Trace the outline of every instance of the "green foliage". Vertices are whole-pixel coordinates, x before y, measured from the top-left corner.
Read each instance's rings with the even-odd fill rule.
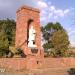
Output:
[[[51,23],[53,22],[49,23],[45,26],[43,27],[41,27],[41,28],[43,39],[46,41],[43,45],[44,49],[48,49],[53,48],[53,46],[51,38],[53,35],[53,33],[59,30],[64,30],[60,23],[56,22],[57,23]]]
[[[7,49],[8,48],[9,42],[5,34],[4,36],[3,34],[1,35],[0,33],[0,49]]]
[[[16,58],[21,57],[23,58],[24,57],[26,57],[26,56],[21,48],[17,48],[12,46],[10,46],[9,49],[12,54],[12,57],[18,57]]]
[[[45,43],[43,46],[45,49],[46,50],[54,47],[52,43],[51,42],[49,43]]]
[[[52,37],[52,42],[54,46],[55,52],[58,57],[58,55],[61,56],[65,56],[66,54],[67,49],[68,50],[69,43],[68,36],[66,32],[67,31],[60,30],[56,32],[55,31]]]
[[[49,53],[49,55],[56,57],[56,56],[65,56],[66,53],[65,53],[68,48],[69,44],[68,36],[64,28],[63,28],[60,23],[56,22],[56,23],[53,23],[52,22],[47,24],[46,26],[41,27],[42,35],[43,36],[43,39],[45,42],[43,45],[43,48]],[[52,49],[52,50],[48,51],[49,49]],[[49,52],[50,52],[50,53]],[[64,53],[65,53],[65,54]]]
[[[23,58],[23,57],[27,57],[26,56],[21,48],[17,48],[17,52],[18,50],[17,54]]]
[[[14,39],[15,41],[15,36],[16,26],[16,22],[13,20],[5,19],[7,20],[0,20],[0,57],[4,57],[8,55],[10,51],[9,52],[9,47],[10,45],[14,45],[15,43]]]

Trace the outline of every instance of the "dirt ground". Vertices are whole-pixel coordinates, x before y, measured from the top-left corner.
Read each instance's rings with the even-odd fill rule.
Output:
[[[60,69],[54,68],[48,68],[46,69],[40,69],[26,70],[15,70],[17,71],[11,70],[6,70],[3,72],[0,71],[0,75],[75,75],[75,73],[70,72],[70,69],[65,68],[67,69],[63,68],[58,68]]]

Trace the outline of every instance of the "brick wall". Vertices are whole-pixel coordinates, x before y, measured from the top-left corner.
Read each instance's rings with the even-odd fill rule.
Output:
[[[44,68],[75,68],[75,58],[45,58],[42,64],[40,64],[41,66],[40,68],[43,68],[44,69]],[[0,69],[2,66],[3,68],[12,69],[12,70],[21,70],[21,69],[24,69],[25,70],[27,68],[27,61],[29,60],[25,58],[0,58]],[[35,67],[34,63],[33,65],[29,65],[33,67],[33,66]],[[33,60],[32,60],[33,61]],[[32,63],[33,63],[33,62]],[[39,65],[38,66],[39,66]]]
[[[24,58],[0,58],[0,68],[3,68],[16,70],[26,69],[26,59]]]
[[[71,67],[72,69],[74,67],[75,69],[75,58],[45,58],[43,66],[43,68],[67,68]]]

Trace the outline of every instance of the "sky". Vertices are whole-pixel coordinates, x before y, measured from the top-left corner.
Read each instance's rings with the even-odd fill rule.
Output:
[[[75,0],[0,0],[0,19],[4,19],[8,18],[12,19],[16,19],[16,12],[18,8],[24,5],[30,6],[36,8],[38,8],[40,11],[40,20],[42,26],[43,24],[43,26],[47,24],[49,22],[55,22],[53,23],[58,22],[62,23],[61,24],[66,30],[69,36],[69,41],[70,39],[71,46],[75,46]]]

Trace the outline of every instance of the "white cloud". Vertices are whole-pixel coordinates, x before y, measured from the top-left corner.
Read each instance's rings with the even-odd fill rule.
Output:
[[[60,9],[56,10],[55,8],[54,13],[55,15],[59,17],[63,17],[65,15],[63,10]]]
[[[71,9],[64,9],[66,10],[61,9],[57,9],[55,6],[51,5],[49,9],[49,14],[53,13],[53,16],[52,17],[56,18],[63,17],[67,15],[69,14],[67,13],[69,13]]]
[[[70,9],[66,9],[65,11],[64,9],[64,14],[66,14],[70,12]]]
[[[55,11],[55,6],[51,5],[50,7],[50,11]]]
[[[53,13],[49,13],[49,17],[48,15],[49,18],[53,16]]]
[[[68,32],[69,34],[69,36],[74,35],[75,35],[75,31],[71,30],[73,31]]]
[[[41,8],[41,19],[42,21],[46,20],[42,18],[42,17],[46,18],[45,17],[49,19],[50,21],[50,19],[54,19],[57,20],[59,18],[63,18],[69,14],[72,9],[73,8],[68,8],[64,9],[58,8],[54,5],[53,6],[51,2],[48,3],[42,0],[41,2],[41,0],[37,2],[37,6],[40,10]]]
[[[48,7],[46,3],[43,1],[39,1],[38,0],[37,5],[39,8],[40,9],[47,8]]]
[[[55,17],[54,15],[54,19],[57,19],[58,18],[57,14]]]
[[[43,17],[39,20],[43,21],[46,20],[46,19],[47,18]]]

